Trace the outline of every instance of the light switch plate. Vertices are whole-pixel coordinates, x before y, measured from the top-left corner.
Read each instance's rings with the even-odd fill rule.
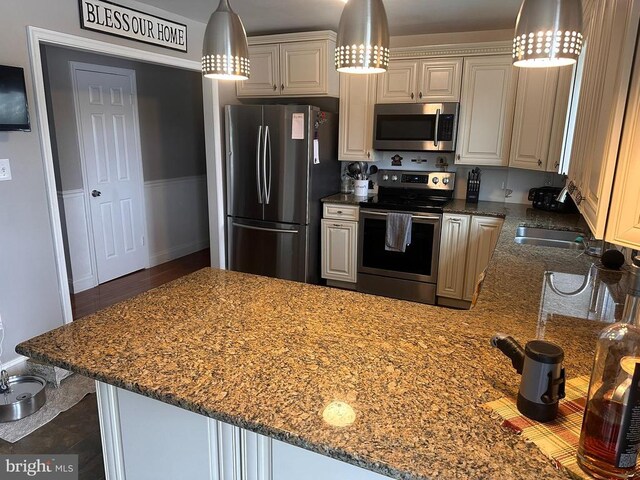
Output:
[[[0,181],[4,181],[11,180],[12,176],[11,177],[10,160],[8,159],[0,159]]]

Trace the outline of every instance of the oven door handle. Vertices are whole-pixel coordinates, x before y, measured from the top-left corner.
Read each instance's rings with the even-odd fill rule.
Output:
[[[412,215],[412,219],[421,220],[440,220],[442,219],[438,216],[430,216]],[[386,217],[388,213],[369,211],[361,211],[362,215],[367,215],[382,216]]]
[[[439,141],[438,137],[439,133],[439,125],[440,121],[441,109],[437,109],[436,114],[435,125],[434,142],[434,146],[438,148]]]

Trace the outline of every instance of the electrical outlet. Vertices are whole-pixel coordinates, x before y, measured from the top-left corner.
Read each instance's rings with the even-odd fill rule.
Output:
[[[11,175],[10,163],[9,159],[0,159],[0,181],[4,181],[11,180],[12,176]]]
[[[544,180],[545,187],[546,186],[552,186],[553,184],[553,174],[549,173],[545,173]]]

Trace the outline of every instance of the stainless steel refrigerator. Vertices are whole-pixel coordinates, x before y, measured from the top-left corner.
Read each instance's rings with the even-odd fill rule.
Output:
[[[318,283],[320,279],[320,226],[322,213],[321,198],[340,190],[340,164],[337,159],[337,115],[306,105],[226,105],[227,197],[227,254],[228,268],[232,270],[309,283]]]

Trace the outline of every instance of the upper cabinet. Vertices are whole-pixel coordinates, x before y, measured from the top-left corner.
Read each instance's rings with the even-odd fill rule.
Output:
[[[386,73],[379,75],[377,103],[407,103],[458,102],[460,98],[463,58],[451,58],[449,59],[398,60],[391,60],[389,68]]]
[[[418,69],[418,102],[459,102],[462,78],[463,58],[452,58],[450,59],[440,59],[424,60],[420,61]]]
[[[608,218],[626,103],[640,16],[640,1],[624,1],[590,0],[584,2],[586,48],[583,52],[579,99],[575,120],[575,127],[569,172],[570,192],[595,237],[604,238]]]
[[[512,65],[512,55],[466,58],[464,64],[458,137],[458,145],[455,163],[469,165],[507,166],[509,160],[509,148],[510,144],[517,83],[517,71]]]
[[[636,249],[640,249],[640,189],[637,184],[640,177],[640,119],[640,50],[637,51],[635,61],[631,87],[623,129],[623,137],[615,175],[615,179],[606,237],[606,241]]]
[[[344,74],[340,75],[340,104],[339,127],[339,160],[350,161],[370,161],[374,158],[372,146],[373,138],[374,106],[376,101],[377,79],[375,75]]]
[[[525,69],[519,73],[516,103],[510,154],[509,166],[519,168],[543,171],[548,169],[548,158],[556,97],[556,93],[559,73],[557,68],[546,68],[542,69]]]
[[[251,74],[249,80],[236,82],[237,92],[237,96],[254,97],[271,97],[280,95],[280,47],[276,44],[256,45],[250,47],[250,64]]]
[[[336,36],[334,32],[309,32],[305,33],[287,34],[248,38],[251,67],[250,80],[237,82],[237,97],[276,97],[280,96],[293,97],[328,96],[339,97],[339,77],[334,65]]]

